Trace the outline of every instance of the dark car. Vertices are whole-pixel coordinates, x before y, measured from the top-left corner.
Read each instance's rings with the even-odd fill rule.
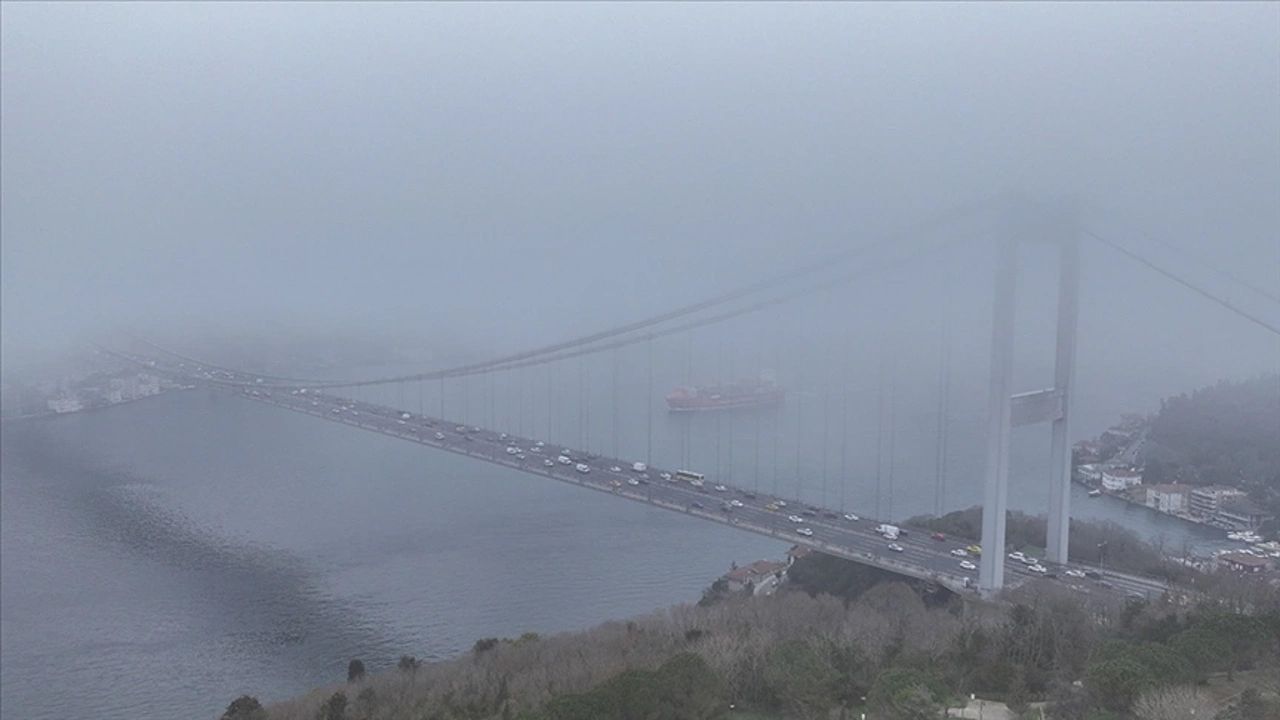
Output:
[[[1090,579],[1096,580],[1100,580],[1102,578],[1101,574],[1095,571],[1085,571],[1085,576]]]
[[[690,504],[690,508],[703,509],[705,507],[701,502],[695,501]]]
[[[813,517],[817,514],[812,510],[807,509],[803,510],[801,514],[808,517]]]

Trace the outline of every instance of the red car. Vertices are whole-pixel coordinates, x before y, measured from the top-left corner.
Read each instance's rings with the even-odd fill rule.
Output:
[[[934,532],[931,536],[932,539],[936,541],[945,541],[946,537],[944,533],[938,532]]]

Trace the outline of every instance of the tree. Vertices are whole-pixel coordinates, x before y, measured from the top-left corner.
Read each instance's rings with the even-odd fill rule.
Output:
[[[946,696],[946,690],[936,678],[920,671],[908,668],[892,668],[881,673],[874,682],[868,695],[868,703],[878,716],[890,720],[932,720],[940,715],[942,703]]]
[[[832,706],[836,699],[836,684],[838,677],[827,654],[813,642],[798,640],[791,640],[778,645],[768,653],[764,670],[765,682],[776,702],[788,711],[801,717],[816,717]]]
[[[362,661],[358,659],[352,659],[348,666],[348,683],[361,681],[366,676],[366,670]]]
[[[1026,682],[1026,672],[1022,666],[1018,666],[1013,673],[1006,698],[1006,704],[1009,710],[1014,716],[1019,718],[1024,716],[1029,708],[1028,699],[1028,690]]]
[[[346,720],[347,696],[341,692],[336,692],[320,706],[316,715],[316,720]]]
[[[1184,686],[1151,689],[1141,694],[1133,704],[1133,713],[1140,720],[1203,720],[1214,717],[1217,708],[1215,703],[1204,693],[1193,687]]]
[[[231,702],[225,713],[221,716],[221,720],[266,720],[267,713],[255,696],[242,695]]]
[[[1257,689],[1252,687],[1244,690],[1238,698],[1217,716],[1216,720],[1265,720],[1276,715],[1267,714],[1271,711]]]
[[[1130,657],[1119,657],[1091,664],[1086,672],[1086,683],[1097,704],[1107,709],[1119,711],[1127,711],[1139,695],[1154,686],[1156,682],[1150,670],[1140,662]]]

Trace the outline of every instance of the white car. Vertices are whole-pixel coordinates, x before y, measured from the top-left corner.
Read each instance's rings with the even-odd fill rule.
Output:
[[[572,465],[572,460],[568,456],[564,455],[559,455],[556,461],[563,465]]]
[[[966,570],[972,571],[977,569],[976,565],[970,561],[965,560],[960,562],[960,567]]]
[[[574,467],[577,472],[585,474],[590,472],[590,467],[583,463],[579,463]]]
[[[1038,564],[1038,560],[1033,557],[1027,556],[1022,559],[1023,564],[1029,566],[1034,566]]]
[[[803,536],[810,537],[814,535],[813,531],[809,528],[805,527],[796,528],[797,533]]]
[[[888,543],[888,549],[894,552],[900,553],[904,552],[904,548],[900,545],[896,543]]]
[[[781,500],[777,500],[776,503],[779,508],[783,508],[787,507],[787,503],[785,501]]]
[[[788,520],[793,523],[803,523],[803,518],[799,516],[795,515],[788,516]]]
[[[843,517],[847,520],[853,522],[859,521],[861,519],[856,514],[850,513],[846,513]]]
[[[406,423],[406,421],[402,420],[397,420],[397,423],[400,425],[405,425]]]
[[[632,470],[636,472],[643,473],[647,471],[647,464],[643,462],[635,462],[632,466]]]
[[[622,472],[622,471],[621,467],[615,465],[610,468],[610,472],[617,473]]]
[[[727,487],[723,484],[719,484],[714,487],[715,491],[723,492],[727,491]]]
[[[1067,569],[1064,574],[1067,576],[1075,578],[1084,578],[1085,574],[1083,571],[1074,569]]]
[[[437,440],[443,440],[445,439],[445,435],[441,432],[436,432],[433,437]]]
[[[547,467],[553,467],[555,466],[555,462],[548,458],[549,459],[544,459],[543,464]]]
[[[544,447],[544,442],[540,441],[534,442],[536,447],[540,448]]]
[[[504,432],[499,435],[500,439],[504,440],[508,438],[508,434]]]
[[[968,556],[968,551],[962,548],[957,548],[950,551],[950,554],[954,556],[963,558]]]
[[[1047,573],[1047,569],[1041,565],[1037,564],[1034,564],[1028,567],[1028,569],[1033,572],[1040,574],[1044,574]]]
[[[534,445],[531,449],[530,447],[530,452],[535,453],[541,453],[543,449],[539,446]]]
[[[661,479],[668,481],[673,481],[673,478],[671,474],[666,472],[660,474]]]
[[[1016,551],[1008,554],[1008,558],[1015,561],[1022,562],[1025,560],[1025,556],[1023,552],[1019,551]]]
[[[411,417],[412,416],[408,413],[406,412],[401,414],[401,419],[406,420],[410,419]]]
[[[515,455],[516,459],[517,459],[522,461],[526,459],[526,455],[522,452],[520,452]]]
[[[740,500],[734,499],[729,502],[731,507],[740,508],[744,506]]]
[[[630,485],[634,486],[638,486],[640,483],[638,479],[634,478],[629,478],[627,482]]]

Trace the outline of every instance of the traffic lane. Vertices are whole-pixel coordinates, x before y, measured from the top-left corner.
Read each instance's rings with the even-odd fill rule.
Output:
[[[344,403],[337,397],[327,397],[317,401],[310,401],[311,407],[356,411],[351,414],[357,418],[362,410],[369,417],[359,425],[373,425],[380,430],[397,436],[425,440],[421,432],[414,433],[405,427],[409,424],[402,412],[362,403]],[[888,552],[888,542],[876,535],[828,522],[831,518],[815,516],[806,518],[806,524],[792,526],[812,528],[821,541],[858,551]],[[941,570],[958,569],[961,559],[950,555],[950,549],[945,544],[930,547],[932,541],[916,536],[897,540],[905,551],[903,556]],[[678,483],[668,485],[670,495],[689,504],[715,502],[734,494],[746,496],[749,492],[735,486],[721,492],[700,490]],[[523,436],[489,436],[473,431],[458,432],[455,425],[445,436],[453,441],[498,443],[504,440],[516,445],[533,445],[537,441]],[[744,501],[742,509],[752,513],[751,521],[784,533],[788,524],[772,518],[780,514],[761,507],[775,500],[771,495],[758,505]],[[586,482],[602,489],[615,482],[626,483],[630,479],[621,466],[622,460],[597,457],[610,467],[598,471],[608,477],[608,482]],[[1164,591],[1162,584],[1126,578],[1111,578],[1114,586],[1142,591]],[[1007,573],[1026,577],[1038,577],[1021,563],[1005,560]],[[300,406],[308,403],[293,396],[284,400],[287,404]],[[522,465],[508,462],[495,453],[487,453],[503,464]],[[435,427],[430,420],[421,417],[420,425]],[[649,490],[649,496],[662,496],[663,490]],[[619,471],[613,471],[611,466],[619,466]],[[1071,566],[1057,566],[1056,570]]]
[[[799,527],[816,528],[814,538],[855,551],[879,553],[893,552],[888,549],[890,542],[864,532],[851,531],[847,526],[828,523],[831,518],[817,516],[806,518],[807,525],[779,522],[775,519],[773,511],[744,501],[741,515],[749,517],[752,522],[784,532],[790,524],[792,533]],[[330,409],[353,410],[353,417],[362,412],[369,416],[369,423],[397,436],[420,438],[421,434],[404,429],[408,424],[402,412],[362,403],[344,403],[338,398],[327,398],[323,405]],[[961,560],[950,555],[950,550],[942,546],[930,547],[930,542],[917,538],[899,538],[898,545],[904,548],[903,557],[938,570],[964,570],[958,566]],[[455,427],[445,435],[461,442],[507,443],[526,451],[523,445],[536,446],[537,441],[523,436],[478,433],[473,430],[459,431]],[[631,480],[627,472],[622,470],[621,461],[616,459],[609,465],[610,458],[596,458],[606,465],[597,471],[608,479],[595,481],[584,478],[581,482],[602,489]],[[702,503],[702,498],[718,501],[718,495],[676,483],[666,493],[689,504]],[[734,487],[732,492],[718,491],[722,496],[731,494],[746,495],[747,491]],[[1007,563],[1007,567],[1019,574],[1025,574],[1020,564]],[[646,493],[651,496],[665,494],[660,490]],[[305,401],[289,401],[292,405],[303,405]],[[494,451],[491,459],[502,460]],[[424,422],[426,426],[431,427],[432,423]],[[568,466],[556,465],[553,469]]]

